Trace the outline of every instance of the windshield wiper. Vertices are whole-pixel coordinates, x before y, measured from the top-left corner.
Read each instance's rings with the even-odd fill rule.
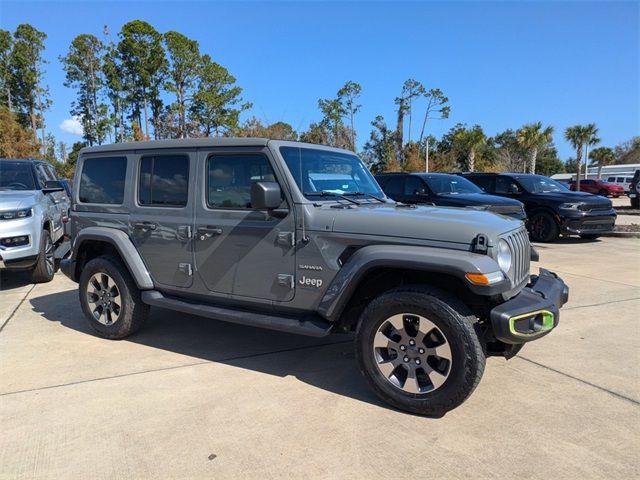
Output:
[[[376,200],[382,203],[386,203],[387,202],[383,199],[370,193],[366,192],[356,191],[358,192],[345,192],[344,195],[363,196],[367,196]]]
[[[335,192],[326,191],[323,191],[319,192],[304,192],[303,195],[308,196],[331,197],[337,197],[357,205],[362,205],[357,201],[353,199],[347,197],[342,194],[335,193]]]

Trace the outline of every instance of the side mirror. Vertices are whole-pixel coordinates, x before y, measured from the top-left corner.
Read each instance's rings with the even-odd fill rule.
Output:
[[[420,196],[429,196],[429,194],[426,189],[422,188],[415,191],[415,195]]]
[[[281,190],[277,182],[254,182],[251,187],[251,208],[259,210],[272,210],[278,208],[282,202]]]
[[[512,184],[508,186],[508,193],[513,194],[517,194],[521,193],[517,186]]]
[[[49,193],[60,192],[64,191],[64,188],[61,182],[56,180],[50,180],[45,182],[44,188],[42,190],[43,193]]]

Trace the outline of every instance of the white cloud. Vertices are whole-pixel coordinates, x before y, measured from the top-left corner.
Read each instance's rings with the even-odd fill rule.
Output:
[[[62,132],[78,136],[82,136],[84,132],[83,131],[83,127],[80,121],[80,117],[75,116],[74,117],[66,119],[61,123],[59,127]]]

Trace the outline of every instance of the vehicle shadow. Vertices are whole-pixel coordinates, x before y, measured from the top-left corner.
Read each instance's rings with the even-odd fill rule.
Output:
[[[31,284],[30,276],[29,272],[21,271],[2,271],[0,274],[0,291],[5,291],[17,289],[22,288]]]
[[[384,408],[392,409],[376,397],[366,384],[357,367],[351,335],[333,335],[319,339],[233,324],[175,312],[153,307],[148,321],[141,331],[123,340],[212,362],[220,363],[280,377],[293,376],[305,383],[324,390]],[[58,322],[66,327],[88,335],[97,336],[84,317],[78,302],[77,290],[70,290],[29,299],[33,310],[49,321]]]

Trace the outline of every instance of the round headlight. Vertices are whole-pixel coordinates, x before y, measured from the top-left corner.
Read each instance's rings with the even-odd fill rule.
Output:
[[[505,240],[501,239],[498,243],[498,248],[497,261],[499,265],[503,272],[507,273],[511,267],[512,261],[512,257],[511,250],[508,244]]]

